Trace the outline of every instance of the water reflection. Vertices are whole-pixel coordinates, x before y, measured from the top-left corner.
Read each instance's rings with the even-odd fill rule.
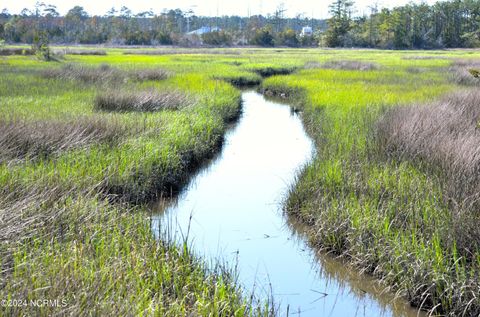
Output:
[[[240,280],[248,290],[255,286],[257,291],[266,295],[272,292],[275,299],[279,303],[284,314],[306,316],[417,316],[417,312],[401,301],[394,301],[391,295],[382,295],[373,280],[357,274],[339,262],[310,250],[301,234],[302,228],[287,223],[281,211],[281,202],[300,167],[311,159],[314,148],[312,141],[305,133],[300,118],[286,106],[265,100],[263,96],[254,92],[244,92],[243,97],[243,114],[238,124],[227,133],[224,147],[220,155],[212,160],[209,165],[198,173],[187,188],[168,206],[157,206],[158,213],[152,219],[152,225],[155,232],[161,227],[168,226],[177,233],[178,237],[189,235],[196,251],[212,259],[222,258],[228,261],[237,261]]]

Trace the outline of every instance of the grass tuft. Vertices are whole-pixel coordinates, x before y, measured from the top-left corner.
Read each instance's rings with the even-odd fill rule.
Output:
[[[452,81],[457,84],[468,86],[476,86],[480,85],[480,80],[479,76],[480,68],[480,60],[456,60],[453,64],[449,69],[450,76]]]
[[[22,55],[34,55],[35,53],[32,49],[28,48],[0,48],[0,56]]]
[[[137,50],[128,50],[123,52],[123,54],[128,55],[190,55],[197,54],[220,55],[240,55],[242,51],[233,49],[222,49],[210,48],[212,49],[204,48],[197,48],[191,49],[183,48],[185,49],[179,48],[174,49],[167,49]]]
[[[377,70],[381,67],[377,64],[372,62],[368,62],[352,60],[333,60],[323,63],[316,62],[314,61],[310,61],[304,64],[304,69],[311,69],[322,68],[326,69],[345,70],[355,70],[364,71]]]
[[[190,97],[183,93],[178,91],[158,91],[152,90],[136,92],[121,92],[112,90],[107,92],[100,93],[95,97],[94,105],[97,110],[123,112],[129,112],[133,111],[138,112],[151,112],[163,110],[176,110],[190,106],[194,103]]]
[[[0,163],[14,159],[27,159],[45,158],[73,148],[79,149],[84,148],[93,143],[109,143],[116,142],[125,132],[125,128],[118,123],[97,118],[78,118],[74,121],[69,122],[61,121],[8,121],[0,120]]]
[[[107,52],[105,50],[91,49],[69,49],[71,48],[61,51],[61,52],[66,55],[80,55],[85,56],[89,55],[98,56],[103,56],[107,55]]]
[[[436,102],[429,105],[419,105],[394,108],[386,112],[377,124],[376,133],[379,148],[391,159],[400,160],[409,160],[438,174],[443,179],[444,197],[454,213],[454,218],[458,224],[463,223],[453,231],[459,253],[468,259],[477,252],[480,245],[480,215],[478,211],[480,207],[480,134],[479,126],[480,118],[480,93],[476,90],[469,90],[455,93],[447,96]]]
[[[279,67],[271,66],[268,66],[264,67],[253,67],[251,70],[261,76],[265,78],[266,77],[270,77],[276,75],[285,75],[293,73],[296,69],[295,67],[285,67],[277,66]]]
[[[124,83],[130,80],[143,81],[156,81],[163,80],[171,76],[171,72],[159,68],[151,69],[122,70],[111,66],[107,64],[103,64],[96,68],[81,65],[67,64],[60,68],[51,68],[42,70],[41,73],[42,77],[49,79],[68,80],[77,80],[86,83],[102,83],[106,84],[113,83]]]

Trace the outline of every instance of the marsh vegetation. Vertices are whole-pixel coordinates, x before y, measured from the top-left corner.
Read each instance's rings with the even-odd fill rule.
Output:
[[[43,62],[30,55],[13,53],[1,57],[0,82],[0,298],[24,296],[28,298],[67,298],[67,308],[41,307],[40,314],[195,315],[275,315],[273,302],[261,300],[238,284],[236,273],[224,265],[209,265],[184,244],[178,245],[165,233],[157,241],[150,229],[149,211],[144,204],[180,191],[195,169],[220,149],[227,126],[241,114],[240,91],[233,86],[259,84],[261,93],[282,97],[302,112],[303,124],[315,143],[317,156],[303,168],[284,203],[287,216],[306,225],[311,246],[339,256],[367,274],[377,277],[384,285],[416,306],[435,314],[475,316],[480,313],[479,283],[480,255],[478,229],[479,113],[478,79],[472,71],[478,69],[478,53],[467,51],[430,52],[426,59],[421,52],[362,51],[350,50],[274,50],[270,49],[206,50],[192,54],[175,50],[152,54],[120,49],[107,49],[105,54],[84,54],[67,50],[61,61]],[[38,314],[37,308],[22,309],[9,307],[4,314]]]

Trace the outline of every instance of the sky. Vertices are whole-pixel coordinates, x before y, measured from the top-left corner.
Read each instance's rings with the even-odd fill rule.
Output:
[[[238,15],[243,16],[259,14],[265,15],[269,13],[273,13],[280,3],[283,3],[286,10],[285,14],[290,17],[303,13],[306,17],[323,18],[328,17],[328,6],[332,0],[261,0],[223,0],[158,0],[154,1],[142,0],[122,0],[124,1],[106,0],[40,0],[46,3],[56,5],[58,10],[61,14],[65,14],[69,9],[76,5],[82,6],[91,15],[104,15],[110,8],[115,7],[118,9],[123,5],[127,6],[135,13],[152,9],[153,13],[159,13],[166,9],[172,9],[179,8],[185,11],[191,9],[198,15],[214,16],[217,15]],[[368,12],[368,7],[377,2],[380,7],[386,7],[390,8],[411,2],[411,0],[356,0],[356,16]],[[0,0],[0,9],[7,8],[10,13],[18,13],[24,8],[32,9],[38,0]],[[437,0],[417,0],[413,2],[425,2],[431,4]]]

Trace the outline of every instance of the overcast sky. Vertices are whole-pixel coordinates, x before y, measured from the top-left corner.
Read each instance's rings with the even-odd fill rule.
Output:
[[[44,3],[56,5],[59,12],[63,14],[76,5],[82,6],[91,15],[104,15],[113,5],[118,9],[123,5],[127,6],[135,13],[152,9],[154,13],[159,13],[166,9],[172,9],[179,8],[183,10],[187,10],[191,8],[197,15],[204,15],[213,16],[217,14],[222,15],[236,15],[247,16],[249,12],[252,15],[260,13],[265,15],[269,13],[273,13],[275,9],[280,3],[284,3],[287,16],[294,16],[299,13],[304,13],[307,17],[324,18],[328,16],[328,6],[333,0],[303,0],[238,0],[234,1],[230,0],[159,0],[155,1],[141,0],[125,0],[121,1],[107,0],[43,0]],[[356,0],[356,14],[360,15],[368,10],[367,8],[377,2],[381,6],[389,8],[407,3],[411,0]],[[18,13],[24,8],[33,8],[37,0],[0,0],[0,9],[6,8],[12,13]],[[433,3],[437,0],[416,0],[417,3],[422,2]]]

